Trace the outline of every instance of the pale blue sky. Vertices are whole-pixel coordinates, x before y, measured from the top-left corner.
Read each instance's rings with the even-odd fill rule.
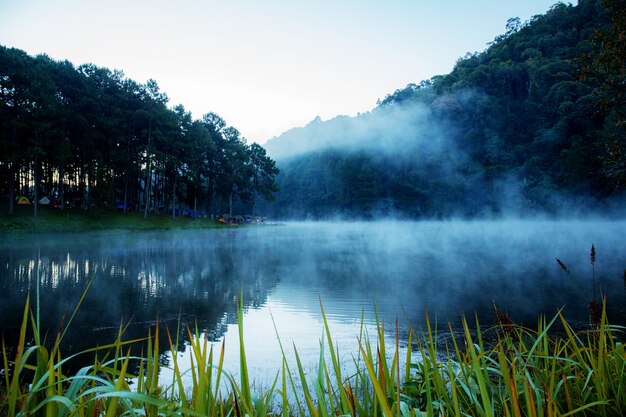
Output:
[[[171,105],[182,103],[197,119],[210,110],[218,113],[231,125],[237,127],[249,141],[262,142],[292,127],[304,125],[318,115],[326,120],[340,114],[350,115],[371,110],[378,99],[408,84],[449,72],[458,58],[467,52],[482,51],[495,36],[504,33],[507,18],[520,17],[522,21],[547,11],[557,0],[413,0],[350,0],[338,1],[236,0],[232,1],[150,0],[0,0],[0,44],[21,49],[32,55],[44,52],[55,59],[67,59],[77,65],[88,62],[113,69],[121,69],[130,78],[142,83],[152,77],[169,96]]]

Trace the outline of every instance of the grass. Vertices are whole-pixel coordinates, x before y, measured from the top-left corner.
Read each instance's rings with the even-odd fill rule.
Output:
[[[5,204],[0,206],[0,234],[16,234],[70,232],[76,232],[106,230],[139,230],[162,229],[185,229],[225,227],[214,219],[194,219],[187,217],[178,217],[174,218],[170,215],[149,213],[147,219],[143,219],[143,212],[129,211],[125,213],[119,210],[111,209],[94,209],[86,210],[74,208],[62,210],[40,205],[37,218],[33,216],[33,208],[29,206],[16,206],[14,214],[8,215],[8,209]]]
[[[243,333],[243,302],[238,299],[238,317],[241,368],[237,380],[223,368],[224,346],[215,351],[198,329],[189,327],[191,370],[181,370],[174,354],[172,380],[160,380],[159,345],[159,324],[149,331],[144,341],[145,350],[135,357],[128,346],[138,340],[124,340],[124,329],[120,328],[118,336],[112,343],[81,353],[95,356],[93,363],[72,375],[65,375],[62,368],[72,357],[62,358],[60,346],[66,329],[57,333],[51,347],[41,338],[37,318],[40,312],[26,299],[18,344],[11,358],[3,341],[0,392],[0,416],[72,416],[306,416],[319,417],[342,416],[515,416],[626,416],[626,350],[616,337],[623,329],[609,326],[604,308],[600,321],[577,333],[560,313],[549,320],[541,316],[534,331],[505,320],[492,329],[463,322],[463,335],[452,340],[444,352],[436,348],[437,333],[426,318],[424,333],[408,332],[406,356],[400,357],[400,336],[396,322],[393,343],[386,341],[386,323],[377,318],[373,339],[364,325],[359,336],[359,349],[351,356],[357,369],[353,375],[342,375],[342,366],[323,307],[320,301],[324,330],[320,342],[320,354],[316,372],[307,374],[295,349],[296,369],[291,369],[283,349],[281,370],[270,387],[260,392],[254,390],[249,377]],[[179,342],[165,326],[170,350],[177,351]],[[129,364],[133,360],[141,362],[136,373],[131,374]],[[190,386],[183,385],[183,379],[189,372],[192,381]],[[483,338],[487,331],[496,333],[496,337]]]

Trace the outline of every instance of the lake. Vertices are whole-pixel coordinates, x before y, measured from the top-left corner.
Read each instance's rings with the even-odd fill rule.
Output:
[[[603,221],[502,220],[498,221],[404,221],[303,223],[189,231],[117,232],[39,236],[6,239],[0,245],[0,328],[8,346],[15,345],[26,295],[30,291],[33,304],[39,282],[42,327],[52,335],[67,320],[92,277],[93,282],[64,342],[64,355],[113,341],[120,325],[127,325],[126,338],[144,337],[157,320],[168,327],[182,342],[179,354],[184,365],[186,333],[184,324],[196,325],[212,342],[226,340],[226,370],[238,372],[236,313],[236,299],[242,292],[245,308],[244,335],[251,375],[261,384],[266,384],[280,367],[279,336],[290,356],[294,342],[308,370],[316,366],[323,327],[319,301],[324,307],[335,342],[346,355],[355,354],[361,322],[370,327],[379,313],[391,337],[397,318],[402,335],[411,323],[418,329],[425,324],[425,311],[445,330],[447,321],[458,327],[462,315],[477,316],[486,327],[495,323],[494,304],[516,322],[533,325],[541,313],[552,317],[561,307],[572,322],[582,325],[589,320],[585,302],[593,297],[593,272],[589,254],[592,243],[598,252],[595,267],[596,292],[607,295],[609,318],[613,323],[625,324],[626,221]],[[555,262],[559,257],[570,269],[569,276]],[[164,363],[171,359],[172,352],[162,351]]]

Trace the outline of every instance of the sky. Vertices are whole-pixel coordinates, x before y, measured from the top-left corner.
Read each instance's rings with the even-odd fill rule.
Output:
[[[24,50],[31,55],[44,53],[57,60],[68,60],[75,64],[92,63],[98,66],[122,70],[127,77],[141,83],[153,78],[170,99],[169,105],[183,104],[195,119],[209,112],[216,112],[231,126],[236,127],[248,141],[261,143],[293,127],[302,126],[318,116],[326,120],[338,115],[353,115],[371,110],[380,99],[400,88],[451,71],[456,61],[468,52],[481,51],[498,35],[504,33],[507,19],[517,17],[524,21],[549,9],[557,0],[309,0],[220,0],[0,0],[0,45]]]

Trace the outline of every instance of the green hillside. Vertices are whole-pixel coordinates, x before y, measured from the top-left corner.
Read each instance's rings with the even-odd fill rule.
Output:
[[[458,61],[451,73],[406,86],[385,97],[371,112],[353,118],[344,116],[327,121],[315,120],[303,128],[293,129],[267,143],[268,154],[277,160],[281,173],[277,179],[281,190],[271,208],[276,216],[325,217],[339,214],[363,217],[391,214],[413,217],[463,216],[470,217],[511,212],[519,214],[546,212],[559,213],[610,207],[623,196],[625,119],[624,91],[625,63],[624,1],[581,0],[576,6],[557,3],[549,11],[526,22],[513,18],[506,23],[506,33],[497,37],[482,53],[469,53]]]

